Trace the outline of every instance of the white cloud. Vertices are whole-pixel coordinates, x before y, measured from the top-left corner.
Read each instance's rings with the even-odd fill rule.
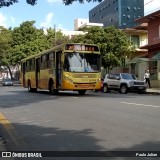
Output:
[[[54,3],[58,2],[62,2],[62,0],[47,0],[47,2],[51,4]]]
[[[7,26],[6,22],[7,24],[7,17],[5,17],[1,12],[0,14],[0,26],[8,27]]]
[[[53,13],[51,13],[47,14],[47,15],[44,22],[41,23],[40,26],[46,28],[52,27],[52,25]]]
[[[15,23],[15,18],[11,16],[10,17],[11,21],[14,25]]]

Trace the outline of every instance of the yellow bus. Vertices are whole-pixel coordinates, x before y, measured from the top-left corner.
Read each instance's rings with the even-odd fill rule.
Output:
[[[69,90],[76,91],[81,95],[85,94],[86,90],[93,90],[98,91],[101,87],[101,73],[100,69],[101,65],[101,56],[100,51],[98,46],[93,44],[68,43],[67,44],[59,45],[35,55],[26,58],[21,61],[21,83],[23,87],[28,88],[28,91],[35,91],[38,89],[44,89],[49,90],[50,93],[55,94],[61,91]]]

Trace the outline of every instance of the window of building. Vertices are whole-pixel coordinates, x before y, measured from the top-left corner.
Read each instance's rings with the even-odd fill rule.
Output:
[[[130,7],[127,7],[127,10],[130,10]]]
[[[132,17],[129,15],[127,15],[127,18],[130,19]]]
[[[132,9],[135,11],[138,9],[135,7]]]
[[[132,43],[135,48],[139,48],[140,44],[140,40],[138,35],[132,35],[131,37],[131,41]]]

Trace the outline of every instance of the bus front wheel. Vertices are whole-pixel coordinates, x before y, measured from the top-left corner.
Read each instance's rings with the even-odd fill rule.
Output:
[[[86,90],[80,90],[78,91],[79,95],[84,95],[86,92]]]

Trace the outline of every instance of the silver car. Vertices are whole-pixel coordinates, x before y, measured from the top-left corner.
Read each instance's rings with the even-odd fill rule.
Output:
[[[5,86],[13,86],[13,83],[11,79],[9,78],[4,78],[2,81],[2,85]]]
[[[123,94],[125,94],[131,91],[138,92],[146,92],[146,89],[147,87],[145,82],[141,80],[136,79],[134,75],[133,74],[125,73],[121,73],[117,74],[108,74],[106,75],[104,80],[103,83],[103,92],[109,92],[111,90],[116,90]]]

